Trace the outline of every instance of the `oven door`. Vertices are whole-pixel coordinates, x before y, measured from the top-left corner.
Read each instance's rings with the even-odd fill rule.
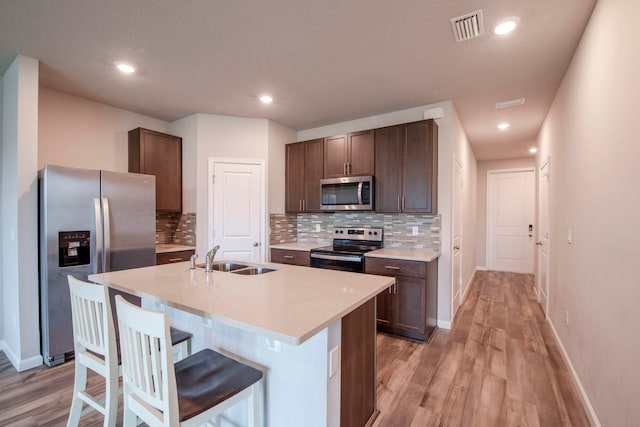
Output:
[[[353,272],[364,272],[364,257],[359,255],[332,254],[311,252],[310,257],[310,263],[311,267]]]

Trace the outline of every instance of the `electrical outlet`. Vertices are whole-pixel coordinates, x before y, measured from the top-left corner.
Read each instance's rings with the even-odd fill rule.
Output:
[[[418,226],[413,226],[412,229],[412,235],[414,236],[418,235]]]
[[[204,327],[208,328],[212,328],[213,327],[213,323],[212,319],[204,317],[202,319],[202,323]]]
[[[567,309],[565,312],[566,315],[565,320],[566,327],[570,326],[569,325],[569,312]]]
[[[320,232],[321,231],[321,227],[320,224],[315,224],[315,230],[316,232]]]
[[[274,352],[279,353],[282,351],[282,343],[279,341],[274,339],[266,338],[265,337],[265,341],[268,349]]]

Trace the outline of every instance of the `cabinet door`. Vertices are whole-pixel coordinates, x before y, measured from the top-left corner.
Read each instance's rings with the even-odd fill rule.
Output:
[[[400,207],[402,156],[402,143],[401,138],[402,130],[402,126],[392,126],[390,127],[376,129],[374,138],[375,142],[375,208],[376,212],[400,212]]]
[[[324,139],[324,178],[329,178],[342,177],[346,175],[347,149],[347,135],[338,135],[336,136],[328,137]]]
[[[436,188],[436,167],[435,146],[438,142],[433,140],[433,129],[435,125],[433,120],[410,123],[405,125],[403,163],[403,199],[401,203],[403,212],[433,213],[437,210],[435,201],[437,197]]]
[[[393,296],[394,301],[392,309],[393,318],[392,321],[392,327],[403,330],[420,334],[425,334],[426,330],[425,283],[425,279],[400,276],[396,276],[396,291]]]
[[[129,132],[129,171],[134,172],[153,175],[156,177],[156,210],[174,212],[182,212],[182,138],[141,128],[138,128]]]
[[[304,198],[305,188],[305,142],[301,142],[286,145],[285,184],[285,209],[287,213],[297,213],[302,211],[302,202]]]
[[[323,176],[323,151],[324,143],[323,138],[305,142],[305,190],[303,210],[307,212],[321,212],[321,194],[320,181]]]
[[[353,175],[357,176],[362,175],[374,175],[374,130],[368,130],[366,131],[356,132],[348,134],[347,155],[347,163],[348,161],[347,171],[348,175]]]
[[[271,262],[276,263],[289,264],[293,265],[306,266],[310,266],[310,253],[306,251],[298,251],[282,249],[277,249],[273,248],[275,249],[271,249]]]

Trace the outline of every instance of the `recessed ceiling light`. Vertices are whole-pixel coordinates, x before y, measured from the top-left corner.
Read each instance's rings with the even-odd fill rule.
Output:
[[[498,129],[502,130],[506,130],[510,125],[507,123],[501,123],[497,125]]]
[[[260,101],[266,104],[272,103],[273,99],[271,96],[267,95],[263,95],[259,97]]]
[[[518,26],[519,22],[519,18],[515,17],[511,17],[503,20],[498,23],[494,29],[494,33],[498,35],[503,35],[507,34],[511,32]]]
[[[537,153],[537,148],[535,147],[533,147],[529,149],[529,152],[533,154]]]
[[[128,74],[133,73],[137,70],[131,65],[126,63],[116,63],[116,66],[118,70],[122,72]]]

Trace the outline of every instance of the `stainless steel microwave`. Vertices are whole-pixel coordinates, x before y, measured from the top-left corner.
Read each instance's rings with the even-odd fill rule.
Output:
[[[373,210],[374,206],[373,199],[374,191],[374,180],[373,176],[352,176],[348,177],[325,179],[321,179],[321,211],[330,211]]]

